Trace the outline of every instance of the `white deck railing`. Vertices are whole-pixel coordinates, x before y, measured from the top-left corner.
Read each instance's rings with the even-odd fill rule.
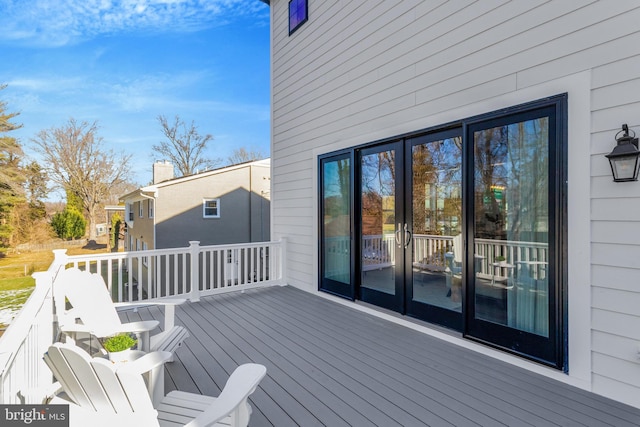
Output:
[[[57,335],[52,290],[54,279],[60,268],[76,267],[101,274],[116,301],[137,301],[179,296],[197,302],[201,296],[276,284],[286,284],[284,256],[286,252],[286,240],[276,242],[207,246],[199,246],[199,242],[192,242],[188,248],[182,248],[92,255],[66,256],[66,250],[55,250],[55,260],[46,272],[35,273],[36,288],[0,339],[0,404],[39,403],[53,382],[51,373],[44,363],[42,357]]]
[[[474,272],[483,275],[499,276],[504,272],[494,267],[498,256],[504,257],[509,264],[514,266],[525,263],[529,265],[530,270],[527,274],[533,278],[542,278],[546,276],[546,264],[548,260],[548,244],[534,242],[483,239],[475,239],[474,252],[476,263]],[[447,268],[446,253],[452,251],[453,237],[449,236],[415,234],[412,238],[413,251],[412,262],[414,266],[434,271],[443,271]],[[388,267],[395,264],[395,238],[393,234],[387,235],[368,235],[362,237],[361,248],[361,267],[363,271]],[[348,254],[347,245],[351,244],[349,237],[330,238],[325,241],[329,246],[325,253],[328,259],[325,268],[331,267],[341,272],[350,261],[349,257],[343,254]],[[338,260],[341,264],[337,265]]]
[[[31,401],[31,397],[37,395],[36,390],[46,388],[53,383],[51,373],[43,361],[42,357],[54,339],[55,333],[52,292],[52,283],[60,265],[55,260],[46,272],[33,273],[37,283],[34,290],[20,311],[0,339],[0,404],[40,403]]]

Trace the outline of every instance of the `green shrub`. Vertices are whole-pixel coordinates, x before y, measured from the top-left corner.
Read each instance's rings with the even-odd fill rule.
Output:
[[[103,342],[103,347],[109,352],[117,352],[126,350],[132,348],[137,342],[137,340],[127,334],[120,334],[115,336],[108,338]]]
[[[86,221],[80,212],[73,208],[67,207],[61,212],[56,213],[51,220],[51,226],[58,237],[64,239],[77,239],[83,237],[86,231]]]

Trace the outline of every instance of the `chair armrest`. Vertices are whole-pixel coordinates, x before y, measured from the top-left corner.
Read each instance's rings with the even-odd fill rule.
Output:
[[[135,310],[140,307],[150,306],[157,305],[166,305],[164,306],[173,305],[179,305],[184,303],[188,300],[184,299],[158,299],[156,300],[143,301],[127,302],[122,302],[114,303],[114,306],[118,309],[133,309]]]
[[[125,364],[116,370],[116,374],[124,373],[126,375],[141,375],[146,378],[147,388],[154,407],[161,401],[164,396],[164,364],[172,360],[173,354],[169,352],[161,351],[157,351],[148,353],[133,362]]]
[[[25,404],[46,404],[52,399],[59,393],[63,391],[62,385],[58,381],[48,386],[38,387],[37,388],[19,389],[18,395]]]
[[[132,333],[149,332],[156,328],[159,324],[159,321],[155,320],[149,320],[145,321],[139,321],[126,323],[122,323],[120,327],[113,333]]]
[[[164,305],[165,309],[164,330],[166,331],[172,329],[175,324],[175,306],[185,303],[187,299],[160,299],[146,302],[116,303],[113,305],[118,309],[133,309],[135,313],[136,310],[141,307],[159,305]]]
[[[146,354],[140,358],[117,367],[117,371],[125,372],[140,375],[148,372],[158,367],[160,367],[172,358],[172,352],[160,351],[155,351]]]

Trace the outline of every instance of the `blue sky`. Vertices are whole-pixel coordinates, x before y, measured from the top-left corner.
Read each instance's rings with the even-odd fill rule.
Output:
[[[98,122],[105,147],[133,155],[133,173],[138,184],[145,185],[151,180],[151,165],[155,159],[150,146],[163,139],[156,116],[161,114],[171,118],[177,114],[186,121],[195,121],[200,133],[214,135],[207,157],[226,159],[235,148],[243,147],[269,153],[269,7],[258,0],[0,0],[0,83],[9,85],[0,95],[11,112],[21,112],[15,121],[25,127],[10,134],[20,139],[26,154],[35,157],[30,141],[40,130],[63,125],[72,117],[79,121]]]

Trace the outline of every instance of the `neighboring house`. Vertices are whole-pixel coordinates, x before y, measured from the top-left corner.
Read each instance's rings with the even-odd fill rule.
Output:
[[[310,292],[324,292],[372,304],[415,319],[407,324],[467,347],[640,408],[640,182],[614,182],[606,155],[612,150],[623,124],[640,135],[640,1],[385,1],[265,0],[271,6],[272,140],[272,239],[287,238],[287,283]]]
[[[189,246],[189,241],[199,241],[201,245],[227,244],[266,241],[270,239],[269,217],[270,159],[265,159],[222,168],[179,178],[173,178],[173,165],[166,162],[156,162],[153,166],[153,184],[120,197],[125,204],[125,217],[127,228],[125,243],[127,250],[137,250],[158,249]]]

